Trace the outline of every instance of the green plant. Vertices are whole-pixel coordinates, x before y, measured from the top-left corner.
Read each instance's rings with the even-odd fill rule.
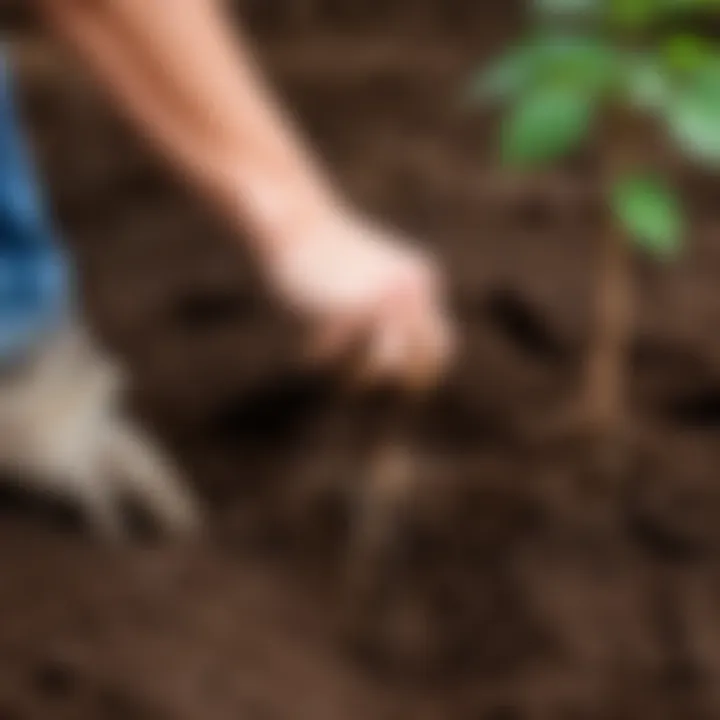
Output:
[[[504,110],[499,142],[502,162],[522,171],[543,166],[577,150],[595,134],[601,139],[600,172],[607,216],[600,247],[595,317],[584,382],[583,415],[595,430],[612,430],[623,417],[625,353],[631,330],[632,292],[631,250],[633,246],[660,259],[673,259],[681,249],[687,225],[680,199],[676,196],[667,173],[653,159],[664,154],[647,153],[647,137],[657,137],[691,161],[712,167],[720,164],[720,46],[702,34],[685,29],[720,9],[720,0],[532,0],[530,34],[477,74],[468,90],[472,103],[497,104]]]

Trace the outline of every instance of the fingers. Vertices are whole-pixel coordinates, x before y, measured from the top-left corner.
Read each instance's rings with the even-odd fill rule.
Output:
[[[386,381],[396,381],[402,378],[404,368],[407,364],[407,351],[406,334],[404,329],[403,318],[395,314],[389,314],[379,317],[375,323],[373,332],[369,337],[361,357],[355,368],[354,381],[361,388]]]
[[[312,363],[351,366],[350,377],[352,386],[362,389],[377,384],[397,384],[412,393],[423,392],[437,383],[449,364],[455,352],[455,339],[448,317],[435,301],[422,296],[421,300],[389,300],[379,305],[370,316],[337,319],[327,324],[316,336],[307,357]]]
[[[370,323],[369,319],[361,315],[343,315],[343,316],[331,318],[324,322],[314,333],[304,355],[306,361],[311,364],[320,365],[340,364],[359,351],[363,341],[363,336],[367,336]]]
[[[366,367],[363,378],[366,383],[390,381],[399,384],[412,393],[420,393],[433,387],[446,369],[452,350],[451,335],[447,321],[436,311],[429,310],[423,317],[403,316],[385,321],[380,327],[369,349]]]
[[[363,255],[352,265],[353,271],[345,284],[324,284],[328,278],[323,277],[320,287],[325,294],[315,305],[315,334],[305,356],[308,362],[321,365],[335,365],[337,369],[355,368],[350,374],[355,386],[361,388],[376,384],[396,384],[411,392],[421,392],[437,383],[453,356],[455,342],[453,329],[443,303],[444,298],[437,269],[431,260],[409,253],[380,251],[373,245],[368,249],[363,246]],[[334,280],[342,279],[347,268],[344,264],[333,276]]]

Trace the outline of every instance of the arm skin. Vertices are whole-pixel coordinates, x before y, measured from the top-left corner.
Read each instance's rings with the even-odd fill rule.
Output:
[[[451,355],[453,338],[440,287],[437,265],[406,238],[362,218],[346,208],[259,72],[242,30],[228,17],[220,0],[34,0],[53,31],[69,45],[93,72],[127,116],[181,174],[236,227],[250,232],[244,233],[276,293],[309,324],[320,358],[330,361],[361,340],[367,377],[431,378],[444,368]]]
[[[170,3],[153,0],[35,0],[51,28],[81,57],[134,124],[181,173],[232,221],[250,227],[259,252],[267,251],[285,235],[279,226],[301,227],[336,203],[323,175],[259,72],[242,31],[225,14],[223,4],[215,0],[174,0]]]

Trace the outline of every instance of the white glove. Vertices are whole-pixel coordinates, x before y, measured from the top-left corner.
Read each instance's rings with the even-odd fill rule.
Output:
[[[172,465],[140,428],[120,413],[118,405],[124,382],[121,370],[104,357],[80,327],[73,326],[54,338],[30,361],[8,372],[0,372],[0,472],[11,481],[54,497],[77,501],[92,526],[105,537],[117,539],[123,537],[127,530],[122,513],[122,501],[131,500],[151,515],[164,532],[191,533],[199,528],[198,505]]]

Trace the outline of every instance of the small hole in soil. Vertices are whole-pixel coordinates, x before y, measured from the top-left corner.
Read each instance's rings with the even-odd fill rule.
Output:
[[[490,321],[495,328],[499,332],[521,351],[525,354],[541,360],[556,361],[562,357],[563,349],[559,339],[553,335],[544,318],[516,293],[505,289],[498,289],[491,292],[488,298],[486,307]]]
[[[327,397],[327,388],[322,384],[311,379],[293,378],[282,378],[256,388],[247,394],[230,400],[225,406],[218,409],[210,423],[214,432],[227,439],[242,437],[243,442],[250,441],[254,443],[274,443],[280,440],[290,441],[295,433],[304,425],[303,420],[322,407]]]
[[[672,423],[701,429],[707,429],[720,428],[720,388],[695,393],[672,400],[665,409],[665,415]]]
[[[332,384],[326,378],[314,375],[288,376],[272,379],[240,397],[234,398],[217,410],[210,422],[213,431],[226,438],[242,437],[243,441],[251,441],[255,443],[274,443],[281,439],[289,442],[297,430],[304,426],[303,421],[314,413],[325,408],[334,395]]]
[[[73,692],[75,685],[75,675],[72,669],[59,662],[53,661],[48,661],[35,669],[33,676],[33,683],[39,693],[46,697],[54,699],[61,699],[69,697]]]

